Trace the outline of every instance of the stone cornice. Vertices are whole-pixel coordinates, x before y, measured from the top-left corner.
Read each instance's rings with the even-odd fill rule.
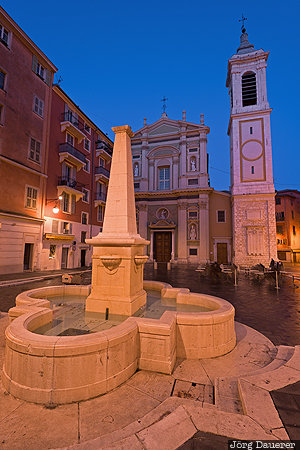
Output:
[[[133,137],[134,134],[130,126],[128,125],[124,125],[122,126],[112,127],[112,131],[116,134],[121,133],[127,133],[129,137]]]
[[[236,119],[241,118],[252,116],[259,116],[264,115],[271,114],[272,110],[273,109],[269,108],[264,110],[259,110],[244,112],[233,114],[231,114],[227,131],[227,135],[231,134],[230,133],[231,126],[232,122],[232,119]]]

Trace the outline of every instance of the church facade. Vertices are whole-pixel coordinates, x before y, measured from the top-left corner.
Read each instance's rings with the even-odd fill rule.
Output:
[[[271,140],[270,127],[270,109],[267,101],[266,82],[266,64],[268,53],[261,50],[255,50],[248,40],[248,36],[243,29],[240,46],[228,63],[227,85],[231,99],[229,127],[231,187],[230,192],[214,190],[209,184],[207,140],[210,129],[204,122],[203,113],[199,124],[188,122],[184,110],[181,120],[171,120],[164,111],[159,121],[147,125],[145,118],[143,127],[135,132],[132,138],[132,152],[138,228],[142,237],[150,240],[149,261],[177,263],[203,263],[216,261],[221,264],[233,263],[240,265],[269,264],[271,258],[276,259],[275,191],[273,181]]]

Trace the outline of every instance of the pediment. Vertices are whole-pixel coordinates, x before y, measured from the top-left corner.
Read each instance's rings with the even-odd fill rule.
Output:
[[[168,124],[162,124],[149,131],[149,136],[163,135],[166,134],[175,134],[179,132],[179,128],[176,126],[175,126]]]

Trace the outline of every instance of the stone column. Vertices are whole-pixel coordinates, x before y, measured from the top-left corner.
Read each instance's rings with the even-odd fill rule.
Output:
[[[148,230],[147,229],[147,225],[148,211],[147,204],[143,203],[139,203],[139,234],[140,234],[142,238],[147,239]],[[146,245],[144,249],[145,253],[146,255],[147,253],[147,249]]]
[[[175,230],[172,230],[172,240],[171,255],[171,262],[174,262],[175,256]]]
[[[187,208],[187,204],[185,203],[179,203],[178,206],[178,221],[177,232],[178,254],[178,262],[182,262],[186,263],[187,261]]]
[[[209,229],[209,201],[208,194],[199,194],[199,220],[200,230],[199,253],[199,263],[206,263],[209,259],[209,240],[210,236]]]

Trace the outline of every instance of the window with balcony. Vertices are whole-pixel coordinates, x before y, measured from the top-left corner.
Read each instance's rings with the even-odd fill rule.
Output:
[[[82,201],[86,203],[89,203],[89,199],[90,191],[88,189],[82,188],[83,196]]]
[[[82,212],[81,215],[81,223],[85,225],[89,224],[88,223],[88,213],[84,212]]]
[[[158,169],[159,173],[159,190],[166,190],[170,189],[170,167],[162,167]]]
[[[41,143],[33,138],[30,138],[30,144],[29,155],[29,159],[35,162],[40,163],[41,153]]]
[[[281,205],[281,198],[279,197],[275,197],[275,204],[277,205]]]
[[[44,112],[44,101],[40,99],[36,96],[34,96],[34,98],[33,111],[38,115],[43,118]]]
[[[85,231],[81,231],[81,243],[85,243],[86,238],[87,236],[87,232]]]
[[[276,212],[276,221],[283,221],[285,220],[285,216],[283,211],[279,212]]]
[[[105,167],[105,161],[101,156],[99,159],[99,166],[101,167]]]
[[[277,234],[283,234],[283,225],[278,225],[277,224],[276,229]]]
[[[0,68],[0,89],[4,90],[5,88],[5,84],[6,76],[5,72],[3,72]]]
[[[26,208],[35,209],[37,208],[37,202],[38,190],[35,188],[28,186],[26,188]]]
[[[8,30],[2,25],[0,23],[0,42],[7,47],[9,46],[9,38],[10,34]]]
[[[51,73],[48,69],[44,67],[35,55],[33,55],[32,68],[33,72],[40,78],[49,86],[51,85]]]

